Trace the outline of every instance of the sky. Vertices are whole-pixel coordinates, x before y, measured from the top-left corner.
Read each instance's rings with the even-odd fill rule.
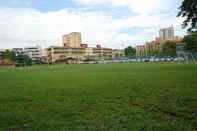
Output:
[[[0,0],[0,48],[6,48],[27,47],[39,45],[45,48],[49,46],[62,46],[62,35],[72,32],[82,32],[82,42],[90,46],[94,46],[100,44],[104,47],[116,48],[120,49],[130,45],[132,46],[141,45],[148,41],[152,41],[158,36],[158,32],[160,28],[168,27],[172,25],[174,26],[176,35],[183,36],[186,31],[181,28],[182,18],[176,18],[178,8],[183,0]]]

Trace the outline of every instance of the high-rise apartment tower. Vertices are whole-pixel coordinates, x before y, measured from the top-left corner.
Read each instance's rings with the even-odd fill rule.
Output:
[[[63,36],[63,43],[64,47],[70,47],[77,48],[81,47],[82,40],[81,39],[81,33],[77,32],[72,32],[72,33],[64,35]]]
[[[174,35],[174,29],[172,25],[171,27],[167,28],[160,29],[159,34],[159,38],[162,40],[173,40],[175,36]]]

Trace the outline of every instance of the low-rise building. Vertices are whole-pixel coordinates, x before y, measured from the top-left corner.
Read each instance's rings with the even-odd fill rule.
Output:
[[[71,63],[67,61],[75,61],[75,63],[84,61],[88,60],[105,59],[110,59],[112,56],[112,49],[104,48],[81,48],[74,48],[62,47],[52,46],[48,48],[47,49],[47,61],[50,63],[62,62],[66,62]]]
[[[96,48],[92,47],[88,47],[88,44],[82,44],[81,41],[81,33],[76,32],[72,32],[72,33],[64,35],[63,38],[63,46],[52,46],[46,49],[47,53],[47,62],[50,63],[62,62],[73,63],[77,63],[85,61],[95,60],[106,59],[111,59],[112,57],[112,49],[108,48],[102,48],[101,45],[97,45]]]
[[[118,59],[126,57],[125,56],[125,50],[123,49],[114,49],[112,53],[112,58],[114,59]]]
[[[85,59],[86,49],[84,48],[70,48],[64,47],[52,46],[48,48],[47,49],[47,59],[49,63],[62,62],[64,62],[68,60],[69,59],[73,59],[77,60],[81,61],[79,60],[83,60]]]
[[[112,49],[108,48],[102,48],[101,46],[97,46],[97,48],[93,48],[93,54],[95,55],[96,59],[100,59],[98,60],[103,59],[108,59],[106,60],[111,59],[112,59]]]

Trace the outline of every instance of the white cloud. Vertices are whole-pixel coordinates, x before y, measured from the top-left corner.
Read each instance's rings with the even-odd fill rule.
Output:
[[[164,27],[173,24],[178,28],[180,24],[180,20],[171,15],[170,19],[166,14],[162,15],[155,15],[141,14],[136,16],[125,18],[116,19],[106,14],[101,14],[97,12],[71,12],[65,9],[63,10],[47,12],[41,12],[36,10],[28,9],[7,9],[3,8],[5,9],[0,9],[0,48],[23,47],[30,46],[38,44],[42,46],[46,47],[50,45],[62,45],[61,38],[63,34],[72,32],[73,31],[81,32],[82,34],[83,42],[89,44],[93,46],[100,42],[103,46],[108,47],[120,48],[122,45],[126,46],[130,44],[136,45],[137,44],[141,44],[148,40],[153,40],[154,36],[155,38],[160,27]],[[131,28],[136,27],[144,28],[145,29],[135,34],[131,34],[127,32],[122,32],[120,31],[126,28]]]
[[[175,7],[172,7],[172,4],[175,3],[180,3],[181,0],[149,0],[73,0],[74,2],[85,5],[96,5],[107,4],[115,6],[123,6],[127,7],[133,12],[144,14],[146,14],[156,12],[160,12],[165,11],[172,8],[176,8],[179,6]]]

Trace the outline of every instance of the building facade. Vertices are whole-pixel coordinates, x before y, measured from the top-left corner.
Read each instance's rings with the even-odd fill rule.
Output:
[[[80,48],[62,47],[52,46],[48,48],[47,49],[47,59],[48,63],[69,62],[67,63],[71,63],[69,61],[73,60],[75,64],[76,63],[80,63],[84,61],[91,60],[107,59],[111,59],[112,57],[112,49],[106,48],[86,48],[80,47]]]
[[[100,48],[99,46],[99,49],[97,45],[97,48],[92,48],[93,50],[93,55],[94,55],[96,60],[101,60],[102,59],[107,60],[112,59],[112,54],[113,50],[109,48]]]
[[[175,36],[174,35],[174,28],[172,25],[171,27],[165,28],[159,30],[159,38],[162,40],[173,40]]]
[[[64,47],[65,47],[80,48],[82,43],[81,34],[82,33],[76,32],[72,32],[72,33],[64,35],[63,35],[62,39],[63,37],[63,43]]]
[[[34,47],[30,47],[24,48],[24,54],[29,56],[33,61],[40,60],[42,59],[42,48],[40,46],[36,46]]]
[[[115,59],[125,58],[125,50],[123,49],[114,49],[112,54],[112,58]]]
[[[138,45],[136,48],[136,56],[141,57],[146,55],[146,49],[145,45]]]
[[[76,48],[62,47],[52,46],[48,48],[47,49],[47,59],[49,63],[63,62],[70,58],[78,60],[83,60],[85,55],[85,48]]]
[[[97,45],[95,49],[95,47],[88,47],[88,44],[82,44],[81,39],[81,33],[76,32],[72,32],[72,33],[64,35],[63,36],[63,46],[58,46],[60,47],[54,46],[52,46],[46,49],[47,59],[48,63],[66,62],[70,63],[71,60],[73,64],[74,63],[78,63],[86,61],[94,60],[107,59],[111,59],[112,57],[112,49],[106,48],[102,48],[101,45]]]
[[[88,60],[92,60],[107,59],[111,59],[112,57],[112,49],[104,48],[99,49],[97,48],[73,48],[52,46],[48,48],[47,49],[47,60],[49,63],[66,62],[69,60],[74,60],[78,62],[82,62]]]

